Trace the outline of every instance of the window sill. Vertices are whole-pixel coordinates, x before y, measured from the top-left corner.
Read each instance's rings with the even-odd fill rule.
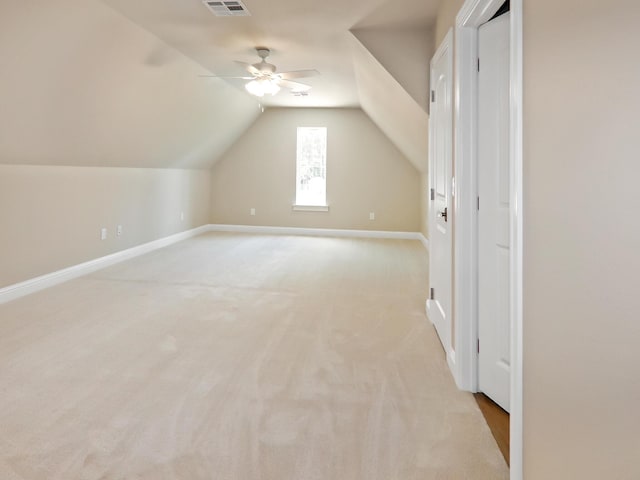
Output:
[[[298,205],[293,205],[292,208],[293,211],[319,212],[327,212],[329,211],[329,207],[328,205],[322,206],[318,206]]]

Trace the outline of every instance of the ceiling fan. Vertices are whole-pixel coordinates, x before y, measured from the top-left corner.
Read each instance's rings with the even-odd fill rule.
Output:
[[[311,89],[312,86],[290,80],[295,79],[309,77],[320,75],[317,70],[300,70],[276,73],[276,66],[265,61],[270,54],[270,50],[265,47],[256,47],[256,51],[261,60],[260,62],[253,64],[238,61],[236,62],[244,67],[251,76],[234,76],[200,75],[204,77],[210,77],[251,80],[245,84],[245,88],[250,94],[261,97],[266,94],[275,95],[282,87],[290,89],[295,93],[306,92]]]

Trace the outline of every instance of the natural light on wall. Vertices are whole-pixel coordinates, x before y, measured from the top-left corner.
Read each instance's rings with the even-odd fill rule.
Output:
[[[326,196],[326,167],[327,133],[326,127],[297,127],[296,190],[296,206],[317,206],[322,207],[327,205]]]

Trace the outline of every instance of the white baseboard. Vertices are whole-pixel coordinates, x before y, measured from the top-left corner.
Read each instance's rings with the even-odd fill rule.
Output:
[[[207,232],[229,232],[275,234],[344,237],[399,239],[420,240],[426,247],[429,243],[421,233],[415,232],[372,231],[362,230],[332,229],[312,229],[308,228],[226,225],[210,224],[153,241],[44,275],[2,288],[0,288],[0,304],[2,304],[47,288],[93,272],[112,265],[150,252],[158,249]]]
[[[429,241],[422,233],[418,233],[419,239],[422,243],[426,250],[429,250]]]
[[[334,229],[314,228],[284,227],[261,226],[213,224],[209,226],[209,231],[246,233],[277,234],[292,235],[321,236],[345,237],[368,238],[421,240],[423,243],[427,240],[418,232],[375,231],[365,230]]]
[[[457,385],[457,378],[456,371],[457,373],[456,362],[456,355],[455,350],[451,349],[450,348],[447,352],[446,357],[447,363],[448,365],[453,378]]]
[[[432,318],[431,314],[434,307],[434,301],[428,298],[425,301],[425,311],[426,317],[430,324],[435,328],[435,324]]]
[[[182,232],[121,251],[47,274],[15,284],[0,289],[0,304],[19,298],[87,274],[131,258],[136,257],[209,231],[209,226],[205,225],[194,229]]]

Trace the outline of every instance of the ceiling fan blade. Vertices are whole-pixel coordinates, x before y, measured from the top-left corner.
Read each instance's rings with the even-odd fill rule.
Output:
[[[318,71],[314,69],[310,70],[302,70],[283,72],[276,74],[284,80],[287,80],[299,78],[311,77],[321,75]]]
[[[279,80],[279,85],[286,88],[297,91],[307,91],[311,89],[312,87],[308,85],[300,83],[287,80]]]
[[[211,78],[232,79],[239,79],[250,80],[254,79],[254,77],[250,77],[244,76],[245,77],[237,76],[216,75],[199,75],[199,77],[207,78]]]
[[[261,71],[255,67],[251,64],[244,62],[238,61],[234,62],[240,65],[250,73],[255,76],[257,76],[261,75]]]

